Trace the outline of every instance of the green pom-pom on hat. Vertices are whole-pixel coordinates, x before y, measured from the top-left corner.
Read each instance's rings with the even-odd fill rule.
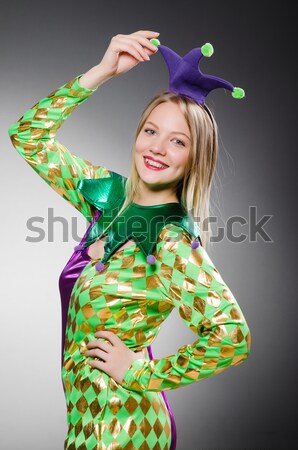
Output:
[[[201,51],[203,55],[203,56],[208,57],[212,56],[213,52],[214,54],[214,49],[211,43],[206,43],[201,47]]]
[[[160,41],[158,39],[154,38],[150,39],[150,42],[157,47],[160,45]]]
[[[238,87],[234,87],[234,89],[232,93],[232,96],[237,99],[241,99],[241,98],[245,97],[245,92],[242,88]]]

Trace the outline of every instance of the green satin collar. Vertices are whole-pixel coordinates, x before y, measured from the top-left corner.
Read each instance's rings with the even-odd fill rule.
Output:
[[[128,240],[133,239],[146,257],[152,254],[154,248],[161,230],[169,223],[176,224],[184,229],[194,237],[199,239],[200,229],[198,225],[183,207],[180,203],[168,203],[157,205],[146,206],[137,204],[132,201],[127,207],[108,229],[105,233],[108,237],[104,248],[106,252],[100,262],[105,263],[114,251]],[[92,243],[102,234],[118,213],[125,200],[125,187],[127,178],[114,172],[110,171],[111,177],[105,178],[80,180],[78,189],[86,200],[103,213],[93,225],[89,231],[83,247],[87,247]]]

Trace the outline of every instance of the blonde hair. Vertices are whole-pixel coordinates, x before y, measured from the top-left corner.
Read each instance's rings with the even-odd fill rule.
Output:
[[[125,200],[117,216],[131,203],[138,192],[139,181],[140,179],[135,162],[135,144],[139,134],[143,127],[148,117],[155,107],[164,102],[172,102],[180,107],[190,130],[191,140],[190,155],[185,170],[184,178],[177,183],[176,192],[179,201],[186,210],[194,219],[199,225],[201,232],[200,236],[203,246],[206,246],[209,239],[210,232],[208,219],[209,215],[210,194],[212,185],[212,181],[216,165],[218,149],[218,128],[212,113],[206,106],[200,105],[190,98],[182,95],[167,91],[161,91],[152,98],[143,111],[140,117],[135,134],[132,152],[132,160],[131,173],[127,180],[125,189]]]

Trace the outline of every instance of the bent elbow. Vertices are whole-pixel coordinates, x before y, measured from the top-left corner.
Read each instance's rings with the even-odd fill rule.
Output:
[[[15,148],[18,143],[18,123],[14,123],[10,125],[8,129],[8,134],[12,143]]]
[[[20,122],[18,121],[16,122],[11,123],[9,127],[8,128],[8,132],[9,136],[13,136],[12,135],[17,133],[18,131],[19,125],[20,127]]]
[[[245,322],[246,328],[245,326],[246,332],[246,333],[242,340],[241,341],[240,346],[239,348],[239,344],[235,345],[235,355],[233,359],[233,365],[238,365],[242,363],[247,359],[250,354],[251,350],[251,334],[249,328],[248,328],[246,323]]]
[[[248,357],[251,351],[251,333],[249,328],[247,326],[247,333],[245,339],[247,348],[246,353],[246,358]]]

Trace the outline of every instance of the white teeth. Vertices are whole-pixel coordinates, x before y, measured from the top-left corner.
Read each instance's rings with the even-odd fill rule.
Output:
[[[146,158],[145,159],[146,163],[148,163],[150,165],[160,168],[165,168],[168,166],[165,166],[156,162],[152,160],[150,160]]]

